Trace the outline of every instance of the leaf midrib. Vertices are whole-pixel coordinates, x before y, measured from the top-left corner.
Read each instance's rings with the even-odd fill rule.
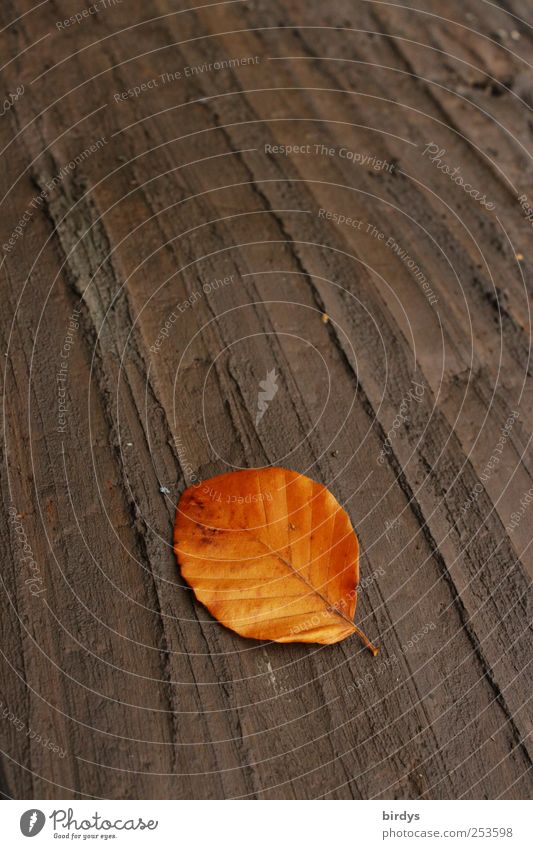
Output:
[[[322,599],[328,607],[330,612],[349,624],[355,632],[356,627],[353,621],[341,611],[319,590],[296,569],[291,562],[282,556],[277,550],[273,549],[265,542],[245,528],[240,528],[246,533],[281,561],[286,566],[307,586],[312,590],[312,592]]]

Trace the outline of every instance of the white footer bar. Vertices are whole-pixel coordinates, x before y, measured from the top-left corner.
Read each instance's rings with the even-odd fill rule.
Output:
[[[35,848],[76,844],[85,846],[148,847],[190,849],[198,846],[225,849],[323,849],[334,844],[352,849],[372,849],[376,847],[443,847],[484,847],[522,849],[533,846],[532,810],[530,802],[508,801],[425,801],[421,802],[345,801],[261,801],[258,805],[251,801],[189,801],[167,800],[107,801],[36,801],[4,801],[1,808],[2,842],[6,847],[31,846]]]

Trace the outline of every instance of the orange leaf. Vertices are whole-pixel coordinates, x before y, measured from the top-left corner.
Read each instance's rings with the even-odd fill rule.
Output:
[[[336,643],[355,633],[375,655],[377,650],[353,623],[359,578],[358,541],[347,514],[327,489],[304,475],[281,468],[264,468],[227,473],[188,488],[181,497],[176,516],[174,547],[184,577],[199,599],[220,622],[245,637],[282,642]]]

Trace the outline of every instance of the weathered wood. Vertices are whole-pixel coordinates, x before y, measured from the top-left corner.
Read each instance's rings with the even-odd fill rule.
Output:
[[[3,548],[1,644],[2,796],[19,798],[527,798],[531,793],[530,505],[514,528],[512,518],[532,484],[530,350],[531,228],[517,197],[533,197],[531,146],[533,72],[527,63],[532,41],[527,4],[430,3],[425,10],[373,2],[281,3],[231,2],[188,11],[160,2],[119,4],[66,27],[70,3],[4,3],[0,12],[4,93],[26,89],[0,119],[2,246],[21,228],[2,261],[4,417],[1,535]],[[361,542],[363,583],[355,619],[383,649],[374,661],[354,638],[329,648],[247,642],[212,620],[181,580],[171,547],[175,505],[185,486],[229,469],[273,463],[305,472],[330,487],[349,512]],[[492,211],[464,191],[423,152],[431,142],[446,151],[442,159],[494,205]],[[275,368],[279,389],[259,425],[255,421],[259,384]],[[66,386],[66,413],[58,409],[58,388]],[[282,145],[299,145],[301,150],[285,156]],[[136,96],[119,95],[144,84]]]

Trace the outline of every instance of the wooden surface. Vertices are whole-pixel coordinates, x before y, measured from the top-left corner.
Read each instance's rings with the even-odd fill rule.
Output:
[[[0,716],[3,795],[18,798],[527,798],[531,793],[531,638],[529,606],[532,505],[530,342],[532,230],[519,196],[533,200],[532,6],[523,0],[389,4],[362,0],[195,3],[123,1],[67,25],[60,23],[79,10],[70,3],[5,0],[0,11],[3,94],[25,90],[0,117],[2,220],[2,363],[4,388]],[[272,464],[302,471],[328,486],[348,511],[360,539],[362,584],[355,620],[382,649],[376,660],[353,637],[335,646],[277,645],[244,640],[215,622],[182,583],[171,546],[176,501],[188,484],[231,469]],[[278,389],[257,425],[259,384],[275,369]],[[308,146],[287,155],[274,145]]]

